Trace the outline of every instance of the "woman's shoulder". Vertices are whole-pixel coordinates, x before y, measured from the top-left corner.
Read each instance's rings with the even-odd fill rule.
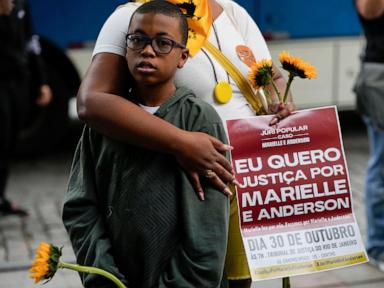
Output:
[[[126,10],[130,10],[129,11],[137,9],[141,4],[142,3],[131,2],[127,2],[127,3],[120,5],[116,8],[116,11],[120,9]]]
[[[129,20],[135,10],[141,5],[142,5],[141,3],[129,2],[118,6],[117,6],[110,16],[110,18],[117,17],[121,18],[122,17],[129,17]]]
[[[241,12],[246,10],[240,5],[236,2],[232,0],[216,0],[216,1],[227,13],[229,12],[236,13]]]
[[[244,25],[245,27],[251,21],[253,21],[246,9],[237,3],[231,0],[216,0],[218,4],[222,7],[225,13],[238,28],[242,29]]]
[[[108,17],[99,33],[92,56],[92,57],[99,53],[112,53],[120,56],[125,57],[125,38],[127,30],[131,17],[134,12],[140,5],[139,3],[129,2],[116,8],[114,12]]]

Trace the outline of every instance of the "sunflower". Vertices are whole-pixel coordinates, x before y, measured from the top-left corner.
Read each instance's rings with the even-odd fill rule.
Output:
[[[31,267],[30,272],[30,278],[34,279],[36,284],[42,280],[42,279],[46,279],[46,282],[50,281],[55,274],[58,269],[69,269],[75,271],[86,273],[92,273],[100,275],[109,279],[119,288],[126,288],[126,286],[115,276],[107,271],[94,267],[83,266],[75,264],[63,262],[60,259],[62,253],[62,249],[42,241],[36,251],[36,255]]]
[[[251,69],[248,74],[248,79],[253,87],[256,89],[262,88],[270,84],[272,80],[273,76],[272,65],[272,61],[270,60],[263,59],[263,60],[256,62],[252,65]]]
[[[283,69],[289,72],[289,77],[293,77],[297,76],[301,78],[306,78],[311,79],[316,78],[317,75],[316,68],[309,63],[301,59],[302,58],[295,57],[291,55],[285,51],[284,51],[279,54],[279,59],[282,65]]]
[[[36,255],[31,267],[30,272],[31,273],[30,278],[34,279],[36,284],[43,279],[47,279],[48,281],[53,277],[57,270],[60,256],[61,256],[61,249],[58,248],[50,244],[43,242],[42,241],[36,251]]]
[[[294,78],[297,76],[301,78],[305,78],[312,79],[317,77],[317,73],[316,68],[309,63],[301,59],[302,58],[295,57],[284,51],[279,54],[279,58],[283,69],[289,72],[288,76],[288,80],[283,99],[283,103],[286,103],[287,98],[290,87]]]

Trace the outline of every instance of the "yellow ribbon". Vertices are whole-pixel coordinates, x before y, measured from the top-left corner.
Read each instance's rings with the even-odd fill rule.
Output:
[[[187,16],[189,31],[189,35],[187,45],[192,58],[204,45],[208,39],[210,32],[213,19],[212,18],[211,10],[208,4],[208,0],[167,0],[170,2],[178,6],[182,10],[183,14]],[[144,3],[152,0],[136,0],[136,2]]]

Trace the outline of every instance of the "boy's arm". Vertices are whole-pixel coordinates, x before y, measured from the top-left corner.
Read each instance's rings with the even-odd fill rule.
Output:
[[[200,201],[193,192],[193,188],[188,181],[187,177],[183,174],[182,186],[181,191],[175,191],[181,194],[180,209],[182,217],[182,243],[175,252],[159,281],[159,288],[180,287],[210,287],[208,288],[220,287],[223,276],[224,265],[227,245],[229,214],[229,201],[228,197],[219,192],[205,180],[202,184],[204,188],[207,192],[205,201]],[[217,120],[213,124],[211,114],[217,115],[213,108],[206,111],[201,111],[190,117],[194,119],[194,124],[191,130],[204,132],[209,134],[226,143],[225,133],[222,127],[220,117],[212,117]],[[196,118],[196,114],[200,114]]]
[[[86,266],[91,266],[100,268],[110,272],[124,282],[126,282],[123,275],[119,271],[114,261],[111,251],[111,244],[106,230],[105,221],[97,193],[97,189],[95,183],[94,166],[92,154],[92,145],[90,139],[90,130],[85,128],[81,139],[76,150],[71,170],[67,193],[65,198],[62,218],[71,240],[77,259],[78,264]],[[84,287],[97,288],[106,288],[114,285],[107,279],[97,274],[80,274]]]

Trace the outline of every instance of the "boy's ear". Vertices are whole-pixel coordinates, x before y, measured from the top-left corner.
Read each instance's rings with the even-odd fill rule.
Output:
[[[183,49],[182,48],[182,53],[178,64],[177,67],[178,69],[179,67],[179,69],[183,67],[187,61],[189,56],[189,49],[187,48]]]

